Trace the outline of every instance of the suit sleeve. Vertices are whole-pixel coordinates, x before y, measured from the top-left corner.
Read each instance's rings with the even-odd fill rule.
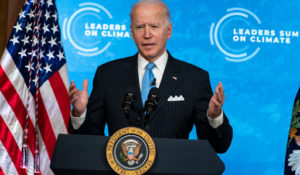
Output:
[[[98,67],[93,82],[93,89],[90,95],[87,107],[87,113],[86,118],[84,122],[77,130],[73,129],[73,127],[69,125],[70,130],[69,128],[70,133],[79,134],[103,135],[104,135],[104,129],[106,121],[105,116],[104,95],[104,83],[103,74],[101,70],[101,67]]]
[[[207,139],[217,153],[222,153],[226,152],[229,147],[231,143],[232,137],[232,128],[229,123],[228,119],[224,112],[224,120],[222,124],[218,127],[214,129],[209,123],[208,121],[207,114],[208,106],[210,99],[212,96],[212,91],[209,79],[208,73],[206,71],[206,75],[205,75],[200,83],[199,88],[199,92],[196,100],[195,107],[194,115],[195,117],[195,124],[198,138],[201,139]]]

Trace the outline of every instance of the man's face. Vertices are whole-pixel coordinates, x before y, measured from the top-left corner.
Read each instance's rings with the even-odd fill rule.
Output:
[[[154,61],[160,57],[164,53],[166,46],[166,41],[170,38],[172,30],[172,24],[167,22],[165,12],[163,7],[159,4],[143,4],[138,6],[134,9],[131,24],[131,34],[134,41],[140,53],[144,57],[149,61]]]

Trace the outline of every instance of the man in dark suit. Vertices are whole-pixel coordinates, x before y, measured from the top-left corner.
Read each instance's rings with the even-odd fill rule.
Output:
[[[166,50],[166,44],[172,33],[172,25],[168,8],[161,0],[142,0],[134,4],[130,13],[131,19],[131,31],[132,37],[138,49],[138,53],[134,56],[113,61],[99,66],[95,75],[93,85],[93,89],[89,99],[87,89],[87,79],[83,83],[83,90],[79,91],[72,80],[69,92],[71,102],[73,106],[71,119],[70,132],[72,133],[104,135],[104,129],[106,122],[108,125],[109,135],[111,135],[119,129],[133,125],[145,129],[152,137],[175,138],[182,138],[187,139],[194,123],[196,127],[197,133],[199,139],[207,139],[216,151],[220,153],[224,152],[229,148],[232,138],[232,129],[227,118],[221,109],[224,102],[224,91],[221,83],[216,87],[215,94],[212,94],[208,73],[197,67],[174,58]],[[144,114],[144,102],[147,98],[147,95],[150,88],[149,82],[152,82],[152,86],[156,86],[159,90],[157,108],[145,122]],[[124,96],[129,91],[134,94],[133,111],[131,116],[128,120],[124,115],[122,108],[122,103]]]

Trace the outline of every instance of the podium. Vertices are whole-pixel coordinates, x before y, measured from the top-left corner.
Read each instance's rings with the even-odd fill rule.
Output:
[[[197,140],[173,139],[153,138],[156,149],[156,156],[154,164],[146,174],[153,175],[221,175],[225,168],[223,163],[219,158],[207,140]],[[56,175],[100,175],[98,174],[112,175],[116,174],[110,167],[106,159],[106,147],[109,137],[105,136],[85,135],[64,135],[60,134],[57,140],[50,167]]]

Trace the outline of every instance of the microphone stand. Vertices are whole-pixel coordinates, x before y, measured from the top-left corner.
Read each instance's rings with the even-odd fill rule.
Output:
[[[146,129],[150,120],[150,117],[153,112],[157,108],[158,100],[159,99],[158,96],[158,88],[154,87],[152,88],[151,89],[149,93],[148,98],[145,103],[144,114],[144,123],[145,129]]]

